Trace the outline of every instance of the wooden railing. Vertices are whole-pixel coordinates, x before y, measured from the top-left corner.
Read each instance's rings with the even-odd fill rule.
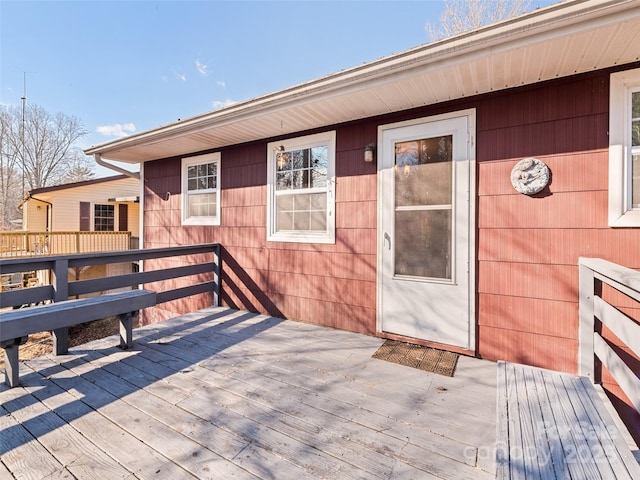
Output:
[[[97,231],[67,231],[45,232],[11,231],[7,232],[0,232],[0,258],[10,258],[30,256],[39,256],[124,250],[132,248],[132,239],[131,232]]]
[[[597,319],[613,333],[636,356],[640,356],[640,325],[630,317],[603,299],[603,285],[607,285],[630,298],[640,307],[640,272],[598,258],[579,258],[579,265],[579,374],[597,382],[595,364],[596,358],[607,368],[619,386],[630,400],[636,411],[640,412],[640,381],[638,372],[634,372],[602,336],[601,328],[595,320]]]
[[[51,271],[51,284],[24,288],[8,289],[0,292],[0,308],[12,307],[17,308],[51,302],[56,302],[84,295],[93,295],[124,288],[136,288],[140,285],[145,285],[156,292],[158,304],[201,293],[212,293],[212,304],[218,305],[220,289],[220,244],[205,244],[200,245],[150,249],[115,251],[85,254],[38,256],[7,259],[0,259],[0,270],[3,275],[39,271]],[[69,281],[69,270],[95,265],[136,263],[145,262],[145,271],[134,272],[106,277]],[[180,282],[174,280],[182,277],[190,278],[180,286]],[[174,288],[166,288],[168,284]]]

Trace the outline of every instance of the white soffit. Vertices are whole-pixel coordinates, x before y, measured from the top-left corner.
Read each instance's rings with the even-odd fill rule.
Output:
[[[640,0],[617,1],[584,0],[555,5],[494,26],[416,48],[278,92],[88,149],[86,154],[100,154],[103,158],[131,163],[182,155],[301,131],[474,95],[638,61],[640,57]]]

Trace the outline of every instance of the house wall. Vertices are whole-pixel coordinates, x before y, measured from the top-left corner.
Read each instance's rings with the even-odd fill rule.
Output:
[[[80,227],[79,216],[79,210],[80,202],[88,202],[92,203],[91,216],[91,224],[93,230],[93,204],[109,204],[108,199],[118,197],[131,197],[139,195],[139,180],[132,178],[126,178],[108,182],[57,190],[38,195],[53,204],[53,214],[51,231],[78,231]],[[139,203],[128,203],[129,213],[128,229],[132,232],[132,236],[139,236]],[[116,212],[116,230],[117,228],[117,210]],[[29,231],[34,231],[31,227]]]
[[[608,228],[608,151],[609,69],[446,103],[335,127],[337,134],[336,171],[336,245],[320,245],[266,242],[266,141],[222,149],[222,225],[218,227],[180,227],[180,159],[168,159],[145,163],[145,248],[217,241],[223,245],[222,302],[229,306],[371,334],[376,332],[376,248],[377,188],[376,165],[362,162],[364,146],[376,140],[379,125],[475,107],[477,124],[476,272],[477,356],[493,360],[501,359],[573,373],[577,371],[578,333],[578,257],[599,257],[640,270],[640,229]],[[533,197],[518,194],[510,184],[510,171],[524,157],[538,157],[550,167],[552,177],[549,187]],[[625,400],[606,371],[602,376],[609,391],[624,405]],[[619,303],[638,319],[640,312],[620,298]],[[168,191],[175,193],[167,202],[158,196]],[[186,303],[181,306],[185,311],[199,305]],[[173,312],[165,311],[154,319],[167,317]]]
[[[144,248],[219,241],[223,248],[222,302],[234,307],[371,334],[375,334],[376,296],[376,165],[362,162],[363,146],[376,140],[377,124],[372,122],[367,126],[356,125],[340,129],[336,148],[336,245],[325,245],[273,242],[266,242],[266,142],[225,149],[222,154],[221,169],[222,198],[221,227],[181,226],[180,201],[180,160],[172,159],[146,163],[144,171],[145,185]],[[147,312],[146,321],[158,320],[172,315],[171,311],[162,313],[159,308]],[[185,311],[202,304],[183,302]],[[166,192],[173,192],[167,201]]]
[[[47,223],[47,204],[36,200],[27,200],[23,205],[23,230],[28,231],[46,231]]]

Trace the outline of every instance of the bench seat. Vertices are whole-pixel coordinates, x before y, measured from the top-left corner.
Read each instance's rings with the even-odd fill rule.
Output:
[[[590,380],[585,377],[579,377],[534,367],[500,361],[498,365],[496,471],[496,479],[640,479],[640,468],[628,445]]]
[[[4,312],[0,316],[0,347],[5,348],[5,381],[11,387],[18,385],[18,347],[25,342],[30,334],[46,331],[54,331],[54,350],[56,354],[66,353],[68,346],[68,327],[117,315],[120,322],[120,343],[123,348],[130,348],[132,340],[132,315],[139,310],[156,304],[156,293],[148,290],[130,290],[121,292],[105,294],[87,298],[75,299]]]

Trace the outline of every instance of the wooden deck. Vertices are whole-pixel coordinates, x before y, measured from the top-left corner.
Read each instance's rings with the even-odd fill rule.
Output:
[[[498,361],[497,397],[497,479],[601,479],[632,480],[640,478],[640,467],[627,442],[626,431],[620,430],[606,405],[589,379],[529,366]]]
[[[212,308],[134,331],[135,348],[125,351],[112,346],[118,342],[113,337],[70,350],[70,355],[45,357],[21,364],[20,378],[23,386],[12,389],[0,385],[0,480],[11,478],[141,479],[145,478],[338,479],[482,479],[495,478],[496,364],[461,356],[454,378],[450,378],[370,358],[384,340],[342,331],[221,308]]]

